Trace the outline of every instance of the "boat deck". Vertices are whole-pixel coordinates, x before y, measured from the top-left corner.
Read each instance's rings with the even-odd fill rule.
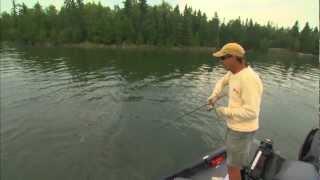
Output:
[[[216,167],[208,167],[204,164],[206,164],[205,160],[203,160],[199,162],[201,163],[197,163],[192,167],[184,169],[176,173],[175,175],[165,178],[165,180],[212,180],[212,177],[225,177],[227,174],[227,166],[226,161],[222,162],[223,163]],[[222,153],[225,153],[225,148],[221,147],[208,156],[210,161],[213,157],[217,156]],[[256,141],[256,142],[252,144],[250,155],[250,160],[252,159],[258,147],[260,141]]]

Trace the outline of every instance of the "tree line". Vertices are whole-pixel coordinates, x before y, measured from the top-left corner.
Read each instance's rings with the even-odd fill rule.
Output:
[[[44,8],[38,2],[31,8],[27,7],[24,3],[18,4],[13,0],[11,12],[3,12],[0,17],[1,22],[0,27],[3,41],[11,41],[28,44],[43,43],[47,43],[58,44],[88,42],[106,44],[128,45],[132,44],[139,45],[150,45],[170,47],[173,46],[202,46],[219,47],[227,42],[234,41],[238,42],[245,46],[247,49],[266,50],[270,47],[275,48],[284,48],[299,52],[319,54],[319,31],[317,27],[313,28],[307,22],[303,27],[301,31],[297,20],[291,28],[278,27],[271,24],[261,25],[251,19],[244,19],[239,18],[231,20],[227,22],[221,20],[215,11],[214,18],[208,18],[207,15],[199,10],[195,10],[185,5],[184,11],[180,11],[178,6],[173,7],[164,1],[158,5],[151,6],[147,4],[147,0],[125,0],[122,8],[115,6],[111,8],[100,3],[84,3],[83,0],[65,0],[63,5],[59,11],[52,5]]]

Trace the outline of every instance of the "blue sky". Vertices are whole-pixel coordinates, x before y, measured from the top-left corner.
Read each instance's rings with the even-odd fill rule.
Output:
[[[269,21],[278,26],[290,27],[294,24],[295,20],[299,21],[301,28],[307,21],[312,27],[319,26],[319,0],[218,0],[165,0],[173,6],[178,4],[181,10],[187,4],[195,9],[199,9],[210,17],[213,16],[215,11],[217,11],[221,19],[225,19],[225,21],[236,18],[240,16],[242,19],[251,18],[261,24],[265,24]],[[59,9],[63,4],[63,0],[16,0],[16,3],[20,3],[24,2],[28,7],[32,6],[38,1],[42,6],[46,7],[51,4],[55,5]],[[112,7],[115,5],[122,5],[123,0],[100,0],[102,4]],[[1,0],[1,11],[10,11],[12,4],[12,0]],[[163,0],[147,0],[148,4],[152,5],[156,4],[160,4]],[[86,0],[84,2],[99,2],[99,0]]]

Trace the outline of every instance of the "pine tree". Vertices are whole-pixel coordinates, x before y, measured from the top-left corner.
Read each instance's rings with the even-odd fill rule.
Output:
[[[163,1],[160,5],[148,6],[147,0],[125,0],[123,9],[116,5],[113,9],[101,5],[101,3],[84,3],[84,0],[64,0],[64,4],[58,12],[54,6],[50,6],[44,10],[40,4],[36,3],[33,7],[29,8],[23,3],[17,5],[15,0],[12,0],[12,8],[10,13],[2,13],[0,17],[1,23],[1,31],[3,40],[17,41],[29,44],[45,42],[60,43],[77,43],[85,41],[108,44],[144,44],[166,46],[213,46],[218,47],[228,42],[233,41],[239,42],[248,49],[262,50],[266,50],[270,47],[285,48],[308,53],[319,53],[319,32],[318,28],[313,28],[307,23],[300,33],[299,28],[299,23],[297,20],[291,28],[279,28],[269,23],[263,26],[248,19],[244,22],[239,18],[229,21],[221,20],[216,12],[213,18],[208,19],[207,15],[199,10],[194,10],[186,5],[182,14],[178,6],[172,7],[167,3]]]
[[[15,18],[17,15],[17,6],[15,0],[12,0],[12,14]]]
[[[300,38],[300,42],[301,48],[299,49],[303,52],[312,53],[315,47],[315,44],[312,38],[313,38],[312,35],[312,31],[308,23],[306,23],[302,31],[301,30]]]
[[[210,45],[214,46],[215,47],[219,47],[220,45],[220,39],[219,32],[220,26],[219,28],[220,24],[219,26],[220,23],[218,15],[217,11],[216,13],[215,11],[214,16],[212,20],[212,23],[210,27],[211,32],[210,30],[209,32],[211,35],[212,36]]]
[[[297,51],[300,49],[299,32],[299,24],[297,20],[289,32],[290,34],[290,41],[292,42],[290,48],[291,49]]]

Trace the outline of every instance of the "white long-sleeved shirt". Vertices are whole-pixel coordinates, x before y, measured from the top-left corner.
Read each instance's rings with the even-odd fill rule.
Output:
[[[259,127],[259,118],[261,99],[263,90],[263,86],[260,77],[253,70],[250,65],[239,72],[235,74],[229,71],[226,75],[217,82],[213,91],[209,99],[215,97],[219,96],[225,86],[229,85],[229,92],[228,90],[229,98],[228,106],[225,110],[225,114],[227,118],[227,126],[231,129],[236,131],[245,132],[251,132],[257,130]]]

